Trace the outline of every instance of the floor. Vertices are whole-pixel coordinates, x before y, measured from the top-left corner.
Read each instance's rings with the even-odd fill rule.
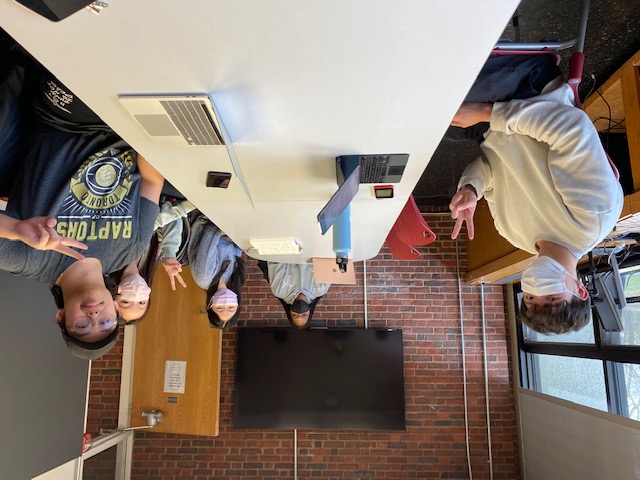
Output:
[[[594,87],[598,88],[630,57],[640,49],[640,11],[637,0],[600,0],[591,4],[585,44],[585,62],[583,80],[580,89],[580,96],[584,100]],[[413,194],[418,204],[431,206],[445,212],[451,196],[455,192],[458,179],[466,166],[481,154],[479,147],[474,144],[465,142],[456,144],[443,143],[439,146],[416,188]],[[579,15],[582,4],[581,0],[523,0],[517,11],[522,42],[537,42],[544,38],[565,39],[573,37],[577,31]],[[503,36],[514,40],[514,29],[508,25]],[[561,69],[566,72],[569,53],[563,55]],[[591,76],[595,76],[595,84]]]

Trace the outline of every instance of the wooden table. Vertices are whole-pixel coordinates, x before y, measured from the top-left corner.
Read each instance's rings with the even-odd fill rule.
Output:
[[[633,180],[634,192],[638,192],[640,188],[640,51],[634,55],[621,67],[595,92],[584,102],[584,109],[593,121],[599,131],[609,130],[615,133],[626,133],[627,135]]]

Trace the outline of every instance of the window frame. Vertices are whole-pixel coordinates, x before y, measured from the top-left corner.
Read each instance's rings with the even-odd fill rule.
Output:
[[[547,342],[536,340],[526,340],[524,334],[524,327],[520,321],[516,320],[516,328],[520,365],[520,380],[522,387],[540,392],[540,379],[539,355],[550,355],[598,360],[602,361],[605,384],[608,412],[629,418],[629,413],[624,365],[626,363],[640,365],[640,345],[613,345],[604,343],[605,337],[616,334],[603,331],[600,319],[595,308],[592,308],[593,321],[591,323],[594,330],[594,344],[559,342]],[[517,283],[513,285],[514,306],[517,310],[522,297],[521,285]],[[640,265],[640,258],[636,258],[624,263],[619,268],[624,268]],[[605,270],[599,269],[599,274]]]

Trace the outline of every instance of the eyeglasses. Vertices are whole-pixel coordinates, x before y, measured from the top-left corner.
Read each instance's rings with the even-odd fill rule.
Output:
[[[111,329],[118,324],[117,318],[102,319],[98,319],[96,322],[86,317],[75,319],[72,327],[68,330],[78,333],[87,333],[91,330],[97,328],[104,330]]]

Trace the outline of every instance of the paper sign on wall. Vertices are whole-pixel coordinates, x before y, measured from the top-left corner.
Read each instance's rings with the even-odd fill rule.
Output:
[[[186,361],[165,361],[164,393],[177,393],[184,394],[185,390],[186,372]]]

